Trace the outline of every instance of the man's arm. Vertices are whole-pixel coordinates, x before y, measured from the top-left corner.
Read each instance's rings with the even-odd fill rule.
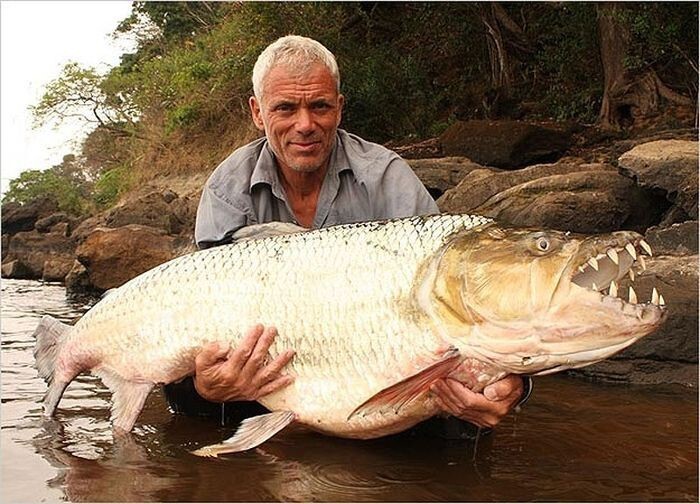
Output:
[[[248,219],[244,210],[219,195],[207,183],[203,190],[198,207],[195,224],[195,240],[198,248],[203,249],[222,244],[229,243],[233,234],[248,223]]]

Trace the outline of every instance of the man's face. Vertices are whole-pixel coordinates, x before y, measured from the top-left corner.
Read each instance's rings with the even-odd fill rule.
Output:
[[[340,122],[344,97],[337,92],[335,79],[323,64],[313,65],[307,72],[300,73],[283,66],[274,67],[267,75],[263,83],[262,102],[253,97],[249,100],[254,124],[264,132],[280,166],[301,172],[312,172],[326,166],[335,141],[336,131]]]

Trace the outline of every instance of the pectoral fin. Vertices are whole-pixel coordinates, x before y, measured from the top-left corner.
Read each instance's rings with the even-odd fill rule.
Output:
[[[276,411],[271,413],[252,417],[244,420],[240,425],[235,435],[219,444],[206,446],[192,452],[194,455],[212,457],[217,457],[221,454],[239,452],[251,449],[261,444],[272,437],[295,420],[295,414],[290,411]]]
[[[365,416],[372,413],[385,411],[392,408],[397,414],[403,406],[426,393],[434,382],[450,374],[459,362],[460,356],[459,350],[451,346],[436,362],[424,368],[417,373],[379,392],[360,405],[348,417],[348,421],[357,415]]]

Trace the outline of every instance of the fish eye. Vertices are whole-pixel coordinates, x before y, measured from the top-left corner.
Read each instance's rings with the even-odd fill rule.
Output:
[[[543,237],[539,237],[536,241],[536,245],[538,249],[539,250],[544,252],[548,251],[550,247],[550,243],[549,240]]]

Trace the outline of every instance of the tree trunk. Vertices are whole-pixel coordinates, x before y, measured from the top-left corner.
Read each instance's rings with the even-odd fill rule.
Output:
[[[624,62],[629,53],[630,31],[623,18],[622,11],[628,7],[620,3],[612,2],[596,4],[601,57],[604,73],[604,93],[599,118],[600,125],[604,128],[618,129],[622,127],[633,127],[639,120],[656,115],[659,111],[661,98],[677,104],[692,105],[692,100],[673,91],[664,84],[653,69],[649,68],[640,73],[634,74],[626,70]]]

